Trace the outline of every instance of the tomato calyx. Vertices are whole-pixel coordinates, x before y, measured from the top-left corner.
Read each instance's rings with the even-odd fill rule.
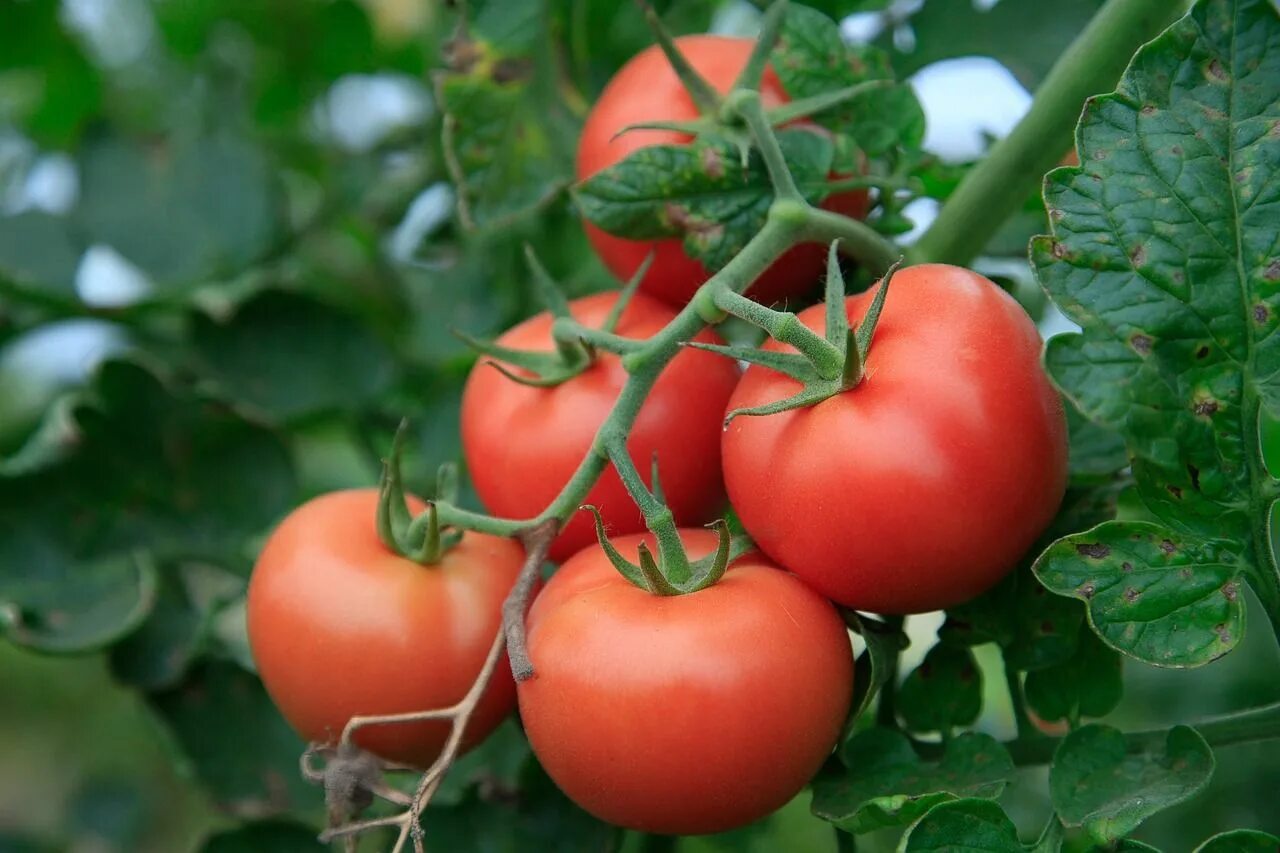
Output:
[[[579,508],[593,514],[598,542],[612,565],[632,584],[654,595],[668,596],[689,594],[711,586],[721,578],[731,562],[753,548],[752,543],[744,537],[733,537],[725,519],[718,519],[707,526],[718,533],[718,547],[714,554],[695,560],[689,560],[674,514],[665,502],[660,481],[656,453],[652,461],[651,488],[644,484],[623,442],[608,442],[604,448],[625,486],[643,515],[646,526],[656,539],[657,557],[643,541],[638,548],[638,563],[629,562],[610,542],[602,517],[595,506],[585,505]]]
[[[486,363],[514,382],[535,387],[550,387],[561,384],[581,374],[595,362],[599,348],[622,355],[639,348],[640,342],[614,334],[618,323],[652,262],[652,254],[641,263],[636,272],[621,290],[618,298],[599,328],[585,326],[572,317],[568,300],[559,285],[538,260],[531,246],[525,244],[526,260],[539,296],[553,318],[552,335],[555,346],[555,352],[522,350],[475,338],[456,329],[452,332],[471,348],[487,358]]]
[[[763,328],[774,340],[793,346],[799,352],[789,353],[750,347],[692,342],[686,345],[712,352],[782,373],[802,383],[802,389],[791,396],[763,405],[732,410],[726,414],[725,425],[740,416],[764,416],[810,406],[856,387],[866,377],[866,363],[875,331],[893,275],[901,265],[901,259],[887,270],[862,322],[855,329],[850,326],[845,306],[845,283],[838,263],[837,243],[833,242],[829,250],[825,302],[825,334],[818,335],[802,324],[794,313],[775,311],[752,303],[731,292],[715,293],[715,304],[729,313]]]
[[[428,502],[426,512],[415,519],[410,511],[402,478],[400,460],[407,423],[404,419],[397,430],[390,453],[384,462],[379,484],[379,497],[376,515],[376,528],[379,538],[388,549],[424,566],[438,563],[447,552],[461,541],[464,531],[441,526],[435,501]],[[452,503],[456,498],[458,487],[457,467],[451,463],[446,463],[437,470],[436,499]]]

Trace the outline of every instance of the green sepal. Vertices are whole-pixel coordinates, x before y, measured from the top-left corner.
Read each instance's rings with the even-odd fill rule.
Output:
[[[731,410],[725,417],[726,427],[734,418],[742,416],[765,416],[812,406],[840,393],[843,389],[840,382],[836,380],[817,380],[793,395],[771,403],[758,406]]]
[[[716,129],[715,123],[704,118],[688,121],[653,121],[639,122],[623,126],[611,136],[611,141],[620,137],[629,132],[637,130],[656,130],[680,132],[693,136],[712,131]]]
[[[412,521],[412,515],[408,507],[401,474],[400,460],[408,424],[407,419],[402,419],[394,435],[389,455],[384,459],[379,485],[379,497],[375,520],[378,537],[386,547],[397,554],[404,555],[408,551],[406,540],[408,529]]]
[[[620,291],[618,297],[603,321],[601,329],[607,332],[615,332],[622,315],[634,296],[653,263],[655,256],[655,251],[650,251],[645,257],[630,278],[624,285]]]
[[[718,354],[739,361],[743,361],[782,373],[801,382],[807,383],[819,380],[817,374],[809,360],[800,355],[760,349],[755,347],[739,345],[722,345],[691,341],[684,346]]]
[[[714,115],[718,113],[722,99],[717,91],[689,62],[679,50],[656,11],[646,3],[643,4],[646,21],[654,35],[656,42],[670,63],[673,70],[701,114]]]
[[[779,40],[788,5],[787,0],[775,0],[765,12],[750,56],[731,87],[732,90],[744,89],[758,92],[770,54]]]
[[[568,301],[559,285],[537,258],[532,245],[525,243],[523,248],[527,264],[539,297],[550,312],[553,317],[571,317]]]
[[[668,537],[658,536],[659,552],[657,559],[647,544],[642,542],[638,547],[638,563],[631,562],[619,552],[609,539],[598,509],[591,505],[584,505],[579,508],[592,513],[598,541],[607,558],[623,577],[637,587],[655,595],[668,596],[690,594],[711,586],[721,578],[733,562],[754,547],[753,543],[744,537],[733,537],[727,521],[719,519],[706,526],[716,529],[718,536],[717,550],[712,554],[692,561],[688,560],[678,539],[671,541]],[[669,563],[681,560],[685,562],[689,577],[683,584],[672,581],[666,568]],[[674,552],[673,548],[680,548],[679,554]]]
[[[821,93],[772,108],[766,111],[766,116],[771,126],[776,127],[790,123],[847,103],[872,90],[893,88],[898,85],[891,78],[866,81],[836,90]]]

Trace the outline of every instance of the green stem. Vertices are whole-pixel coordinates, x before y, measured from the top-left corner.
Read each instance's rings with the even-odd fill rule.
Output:
[[[775,201],[791,201],[804,203],[804,199],[797,187],[776,137],[772,131],[758,92],[738,89],[731,92],[725,107],[744,119],[751,131],[766,166],[775,194]]]
[[[900,656],[900,650],[894,647],[888,666],[888,671],[878,694],[879,699],[877,709],[877,723],[882,726],[897,728],[896,706],[897,677],[899,672]],[[885,616],[884,620],[889,632],[902,631],[905,620],[903,616]]]
[[[715,306],[727,313],[761,328],[777,341],[791,345],[809,360],[820,377],[826,379],[838,377],[843,364],[844,355],[837,347],[809,329],[791,312],[773,310],[729,289],[715,291],[714,298]]]
[[[1059,162],[1066,150],[1087,97],[1112,90],[1138,46],[1154,37],[1182,12],[1182,4],[1168,0],[1109,0],[1080,35],[1059,58],[1038,89],[1028,113],[1006,138],[997,142],[948,199],[930,227],[908,254],[911,262],[943,262],[965,265],[979,254],[999,228],[1039,186],[1045,173]]]
[[[584,343],[593,348],[620,355],[639,350],[643,348],[645,342],[601,329],[589,327],[572,318],[559,318],[554,321],[552,328],[552,336],[561,344],[573,344],[578,345]]]
[[[834,240],[839,240],[839,250],[867,267],[872,274],[881,275],[903,255],[898,246],[861,221],[828,211],[814,208],[809,210],[804,227],[803,237],[806,241],[827,244]]]
[[[1028,712],[1022,683],[1017,670],[1010,667],[1006,658],[1004,662],[1004,668],[1006,683],[1011,701],[1017,736],[1018,741],[1027,740],[1042,736],[1031,721]]]
[[[833,826],[835,836],[837,853],[856,853],[857,849],[857,845],[856,836]]]
[[[1270,705],[1205,720],[1191,724],[1204,738],[1211,747],[1266,740],[1280,739],[1280,703]],[[1018,739],[1005,744],[1016,765],[1021,766],[1046,764],[1051,761],[1061,738],[1051,737],[1038,737],[1026,740]],[[1159,747],[1164,743],[1168,732],[1166,728],[1125,733],[1125,740],[1129,751],[1135,753]]]

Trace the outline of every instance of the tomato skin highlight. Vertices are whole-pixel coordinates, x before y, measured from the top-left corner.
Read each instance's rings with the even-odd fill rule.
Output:
[[[580,181],[616,164],[641,147],[687,143],[692,138],[686,134],[663,130],[634,130],[617,136],[618,131],[631,124],[658,121],[686,121],[698,118],[699,112],[658,46],[653,45],[633,57],[616,73],[592,108],[582,130],[577,155],[577,176]],[[656,256],[641,286],[645,292],[673,304],[684,305],[710,274],[699,262],[685,255],[680,239],[632,240],[612,235],[585,221],[586,232],[599,257],[619,280],[628,281],[651,250]],[[814,290],[824,268],[827,249],[817,244],[801,244],[780,258],[754,284],[747,294],[765,304],[805,295]],[[747,62],[755,40],[711,35],[686,35],[674,40],[694,68],[717,90],[726,94]],[[862,189],[831,195],[821,207],[860,219],[866,217],[869,195]],[[759,90],[766,109],[790,101],[774,70],[767,66]]]
[[[595,362],[581,374],[560,385],[544,388],[521,385],[482,361],[473,368],[463,393],[461,420],[464,455],[476,491],[487,510],[501,517],[530,518],[545,510],[591,451],[597,430],[611,410],[629,376],[618,356],[598,351]],[[712,520],[725,503],[719,449],[724,409],[741,373],[732,361],[704,351],[685,348],[666,366],[642,405],[627,441],[630,454],[646,483],[650,481],[651,459],[657,453],[661,486],[679,524],[697,524]],[[645,529],[642,516],[610,464],[582,502],[598,507],[611,533],[625,534]],[[616,332],[640,340],[654,335],[676,315],[666,304],[636,293],[623,313]],[[553,351],[551,314],[544,312],[512,328],[498,339],[501,344],[519,349]],[[596,540],[593,523],[587,513],[576,513],[551,547],[549,558],[559,563]],[[571,314],[584,324],[599,327],[618,298],[616,293],[601,293],[572,301]],[[720,343],[720,339],[707,331],[696,340]]]
[[[388,550],[377,537],[374,520],[378,494],[373,488],[327,493],[298,507],[272,532],[255,566],[248,589],[247,614],[250,647],[266,689],[287,720],[307,740],[335,743],[350,717],[445,708],[462,699],[480,671],[501,622],[501,605],[523,565],[524,550],[512,540],[470,532],[435,565],[423,566]],[[366,727],[355,734],[357,744],[384,758],[425,768],[439,753],[449,733],[448,721]],[[504,654],[468,726],[463,749],[479,744],[515,706],[514,681]],[[426,508],[419,499],[409,499],[415,514]]]
[[[1066,484],[1067,434],[1061,400],[1040,365],[1042,346],[1036,328],[1011,296],[977,273],[947,264],[925,264],[896,272],[871,345],[863,383],[813,407],[769,416],[734,418],[723,438],[726,486],[747,531],[766,554],[833,600],[856,609],[889,614],[927,612],[966,602],[995,584],[1013,567],[1056,513]],[[729,408],[759,406],[793,394],[800,384],[780,374],[752,366],[736,390]],[[846,300],[851,325],[862,320],[875,288]],[[809,328],[823,332],[823,306],[817,306],[798,315]]]
[[[624,827],[662,834],[694,834],[729,830],[763,817],[792,799],[820,768],[840,734],[852,697],[853,667],[849,636],[834,607],[795,578],[753,553],[740,558],[718,583],[693,594],[657,597],[624,580],[596,545],[572,557],[550,580],[529,611],[527,642],[537,676],[518,685],[521,714],[533,750],[551,777],[573,801],[603,820]],[[717,537],[705,529],[681,531],[691,558],[713,552]],[[654,547],[651,535],[614,539],[619,550],[634,561],[641,540]]]

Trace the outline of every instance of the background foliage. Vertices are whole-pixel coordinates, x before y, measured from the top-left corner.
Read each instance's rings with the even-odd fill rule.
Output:
[[[534,310],[520,247],[531,241],[550,271],[576,294],[614,285],[589,250],[567,194],[577,126],[611,72],[651,40],[635,5],[594,0],[489,0],[470,3],[472,43],[454,41],[457,9],[402,0],[181,0],[0,0],[0,633],[0,850],[313,849],[321,795],[295,772],[302,745],[273,710],[252,670],[243,630],[243,587],[261,536],[291,507],[326,489],[371,484],[399,417],[413,417],[406,478],[423,493],[438,462],[460,457],[455,418],[469,356],[449,329],[491,334]],[[1265,629],[1231,637],[1238,650],[1215,666],[1181,673],[1132,663],[1121,671],[1119,657],[1091,638],[1079,603],[1046,595],[1024,570],[993,596],[949,617],[939,645],[918,670],[938,620],[914,619],[901,699],[905,726],[919,733],[982,719],[952,750],[981,748],[976,739],[1013,734],[998,644],[1028,676],[1027,701],[1042,719],[1102,715],[1119,728],[1147,728],[1280,699],[1276,645]],[[1091,0],[1003,0],[987,12],[960,0],[892,4],[875,0],[816,0],[811,4],[855,29],[873,26],[900,79],[941,59],[992,56],[1030,90],[1101,3]],[[508,850],[522,837],[572,839],[577,849],[599,850],[610,833],[568,805],[528,759],[522,736],[514,726],[466,763],[426,820],[436,842]],[[1190,806],[1152,817],[1135,836],[1171,850],[1233,825],[1280,831],[1272,807],[1280,756],[1275,744],[1220,748],[1212,783]],[[1127,461],[1116,435],[1077,418],[1073,423],[1075,501],[1066,534],[1138,505],[1127,481],[1099,491]],[[680,850],[834,850],[830,828],[808,813],[807,796],[765,824],[722,837],[682,841]],[[1034,196],[980,259],[1038,316],[1045,309],[1023,261],[1028,237],[1049,229]],[[673,32],[752,30],[757,13],[748,3],[676,0],[655,4]],[[1048,814],[1043,768],[1016,772],[1000,800],[1026,835]],[[926,194],[941,200],[953,189],[965,164],[930,162],[920,170]],[[892,762],[893,745],[860,736],[840,748],[846,762]],[[842,824],[894,826],[877,807],[838,817]],[[958,779],[955,794],[993,796],[990,780]],[[1234,618],[1262,626],[1267,619],[1245,593]],[[995,605],[1025,615],[1021,622],[982,618]],[[937,813],[937,820],[985,818],[981,808]],[[1143,440],[1142,426],[1097,415],[1090,415]],[[869,850],[897,839],[893,828],[870,835]],[[819,787],[819,799],[839,811],[841,793]],[[1162,488],[1138,464],[1140,489]]]

